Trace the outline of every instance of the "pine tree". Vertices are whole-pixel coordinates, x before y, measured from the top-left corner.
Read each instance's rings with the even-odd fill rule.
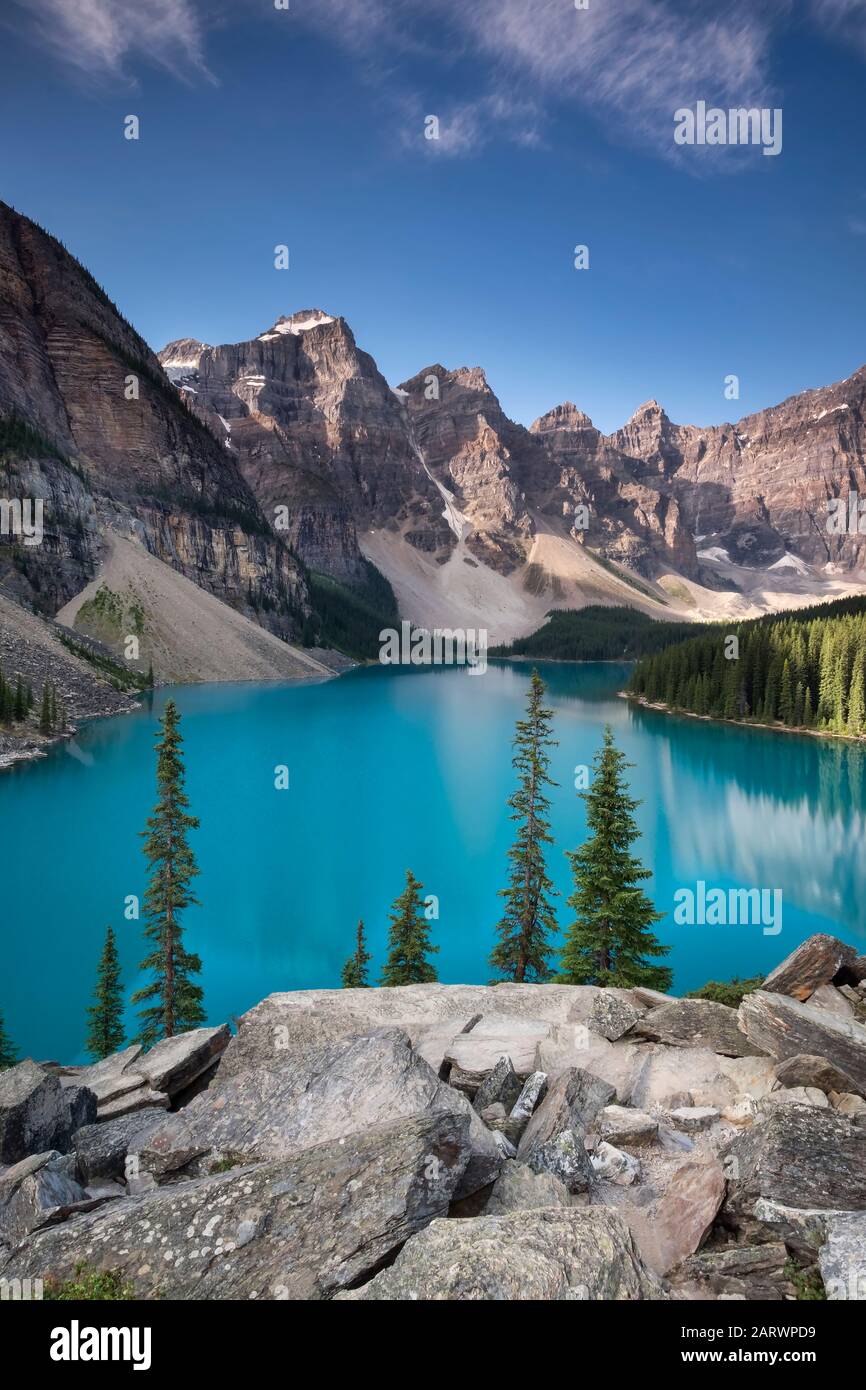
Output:
[[[363,919],[358,921],[356,935],[356,948],[352,955],[347,960],[342,968],[341,979],[343,988],[352,988],[369,987],[368,966],[372,956],[367,952]]]
[[[848,733],[859,737],[864,731],[864,719],[866,719],[866,692],[864,692],[864,665],[862,656],[856,661],[852,672],[848,705]]]
[[[18,1061],[18,1056],[17,1051],[6,1033],[2,1014],[0,1014],[0,1071],[10,1068],[16,1065]]]
[[[17,679],[14,699],[13,718],[17,723],[23,721],[27,712],[25,687],[20,674]]]
[[[50,683],[46,680],[43,684],[42,701],[39,725],[39,731],[44,735],[50,735],[52,731],[51,704],[51,694]]]
[[[407,870],[405,888],[395,901],[391,914],[387,958],[380,982],[383,987],[435,982],[438,977],[435,969],[426,956],[438,952],[439,948],[431,943],[429,925],[423,913],[424,904],[419,893],[423,885]]]
[[[577,917],[567,930],[558,979],[561,983],[627,987],[641,985],[661,990],[669,989],[673,974],[668,967],[651,964],[646,958],[663,956],[669,952],[649,929],[662,917],[638,884],[652,875],[629,850],[639,833],[633,814],[639,803],[630,797],[623,771],[630,766],[615,745],[610,727],[606,727],[603,746],[595,758],[592,786],[581,794],[587,805],[587,824],[592,836],[576,851],[569,852],[576,890],[567,901]]]
[[[133,995],[133,1003],[156,1001],[140,1012],[141,1026],[136,1040],[149,1047],[162,1038],[195,1028],[205,1023],[202,988],[190,979],[202,969],[199,956],[185,951],[180,917],[185,908],[197,902],[190,889],[192,879],[199,872],[187,840],[187,830],[198,828],[199,820],[188,814],[189,803],[184,791],[184,774],[179,727],[180,716],[173,701],[168,700],[161,723],[162,739],[156,744],[159,799],[143,833],[145,856],[150,867],[150,881],[145,897],[146,920],[145,935],[154,947],[139,967],[154,974],[153,982]]]
[[[122,1019],[123,1011],[123,994],[121,985],[120,966],[113,928],[108,925],[105,942],[98,966],[94,1002],[88,1009],[89,1029],[85,1045],[86,1051],[96,1061],[120,1050],[124,1046],[125,1038]]]
[[[550,972],[549,957],[554,950],[549,937],[559,929],[550,899],[556,893],[546,870],[544,846],[551,843],[548,814],[550,803],[542,788],[557,785],[548,775],[549,759],[546,749],[557,742],[550,737],[552,711],[543,706],[545,686],[537,670],[532,670],[526,718],[517,721],[512,764],[518,775],[518,787],[507,803],[512,811],[510,819],[518,824],[517,835],[507,855],[510,861],[509,886],[499,894],[506,899],[505,912],[497,928],[499,940],[490,955],[490,964],[502,977],[518,982],[547,980]]]

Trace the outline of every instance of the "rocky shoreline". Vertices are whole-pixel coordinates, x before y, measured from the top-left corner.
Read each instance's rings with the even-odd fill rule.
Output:
[[[736,1010],[706,1000],[673,998],[648,990],[542,985],[444,986],[307,991],[272,995],[243,1016],[234,1037],[226,1026],[180,1035],[144,1053],[136,1046],[84,1068],[26,1061],[0,1074],[0,1277],[13,1292],[29,1279],[51,1287],[90,1273],[112,1273],[136,1299],[565,1300],[791,1300],[801,1297],[866,1299],[866,958],[831,936],[815,936],[798,948]]]
[[[662,713],[689,718],[713,724],[722,724],[739,728],[764,730],[776,733],[790,734],[823,739],[841,740],[856,744],[866,742],[866,735],[860,736],[824,729],[818,729],[801,726],[790,726],[777,722],[772,724],[754,720],[735,720],[720,716],[700,714],[686,709],[673,708],[663,702],[649,700],[626,691],[617,691],[618,697],[647,709]]]

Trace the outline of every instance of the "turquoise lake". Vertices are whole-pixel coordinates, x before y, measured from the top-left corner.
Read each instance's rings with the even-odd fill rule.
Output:
[[[315,686],[191,686],[170,691],[183,715],[188,794],[202,827],[190,836],[201,871],[195,887],[202,904],[186,913],[187,944],[202,955],[206,1007],[212,1023],[237,1016],[272,991],[336,986],[359,916],[366,922],[376,973],[384,957],[388,911],[409,866],[439,903],[436,964],[443,982],[485,982],[512,829],[505,804],[513,786],[510,746],[515,719],[522,713],[530,666],[500,663],[479,676],[447,667],[419,672],[370,667]],[[585,837],[584,807],[575,790],[575,767],[591,762],[606,721],[629,758],[642,838],[637,849],[654,875],[647,888],[666,917],[655,930],[670,947],[675,990],[766,971],[813,931],[829,931],[866,950],[866,899],[862,866],[866,788],[863,749],[842,743],[719,725],[635,709],[616,696],[628,673],[626,666],[542,664],[559,744],[552,752],[554,845],[549,855],[561,926],[569,921],[570,872],[564,853]],[[145,867],[139,834],[155,800],[155,721],[170,692],[158,691],[134,714],[92,724],[45,759],[0,773],[0,819],[3,847],[3,961],[0,1007],[21,1054],[79,1062],[98,956],[109,921],[118,933],[127,994],[140,985],[141,924],[123,917],[127,895],[144,895]],[[760,926],[678,926],[673,922],[674,892],[702,880],[711,887],[782,889],[782,933],[767,937]],[[274,769],[289,768],[289,790],[275,790]]]

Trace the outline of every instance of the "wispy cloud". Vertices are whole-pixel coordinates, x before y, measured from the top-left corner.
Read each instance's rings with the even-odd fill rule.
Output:
[[[164,68],[181,78],[196,76],[214,80],[205,62],[202,26],[194,0],[13,0],[17,15],[30,34],[57,58],[85,75],[108,77],[126,77],[131,60],[144,59]]]
[[[811,16],[818,25],[824,28],[831,37],[836,37],[851,43],[866,53],[866,2],[862,0],[810,0]]]

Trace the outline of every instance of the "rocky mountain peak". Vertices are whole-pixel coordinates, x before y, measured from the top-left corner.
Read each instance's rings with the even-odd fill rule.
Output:
[[[665,411],[655,399],[650,399],[635,410],[626,425],[634,423],[639,424],[646,423],[652,420],[669,421]]]
[[[259,336],[260,341],[268,340],[280,334],[297,336],[312,329],[318,328],[335,322],[335,316],[329,315],[322,310],[317,308],[299,310],[288,316],[280,316],[269,330]]]
[[[594,428],[591,418],[571,402],[563,402],[553,408],[534,422],[530,428],[532,434],[544,434],[561,430],[570,431],[577,431]]]

